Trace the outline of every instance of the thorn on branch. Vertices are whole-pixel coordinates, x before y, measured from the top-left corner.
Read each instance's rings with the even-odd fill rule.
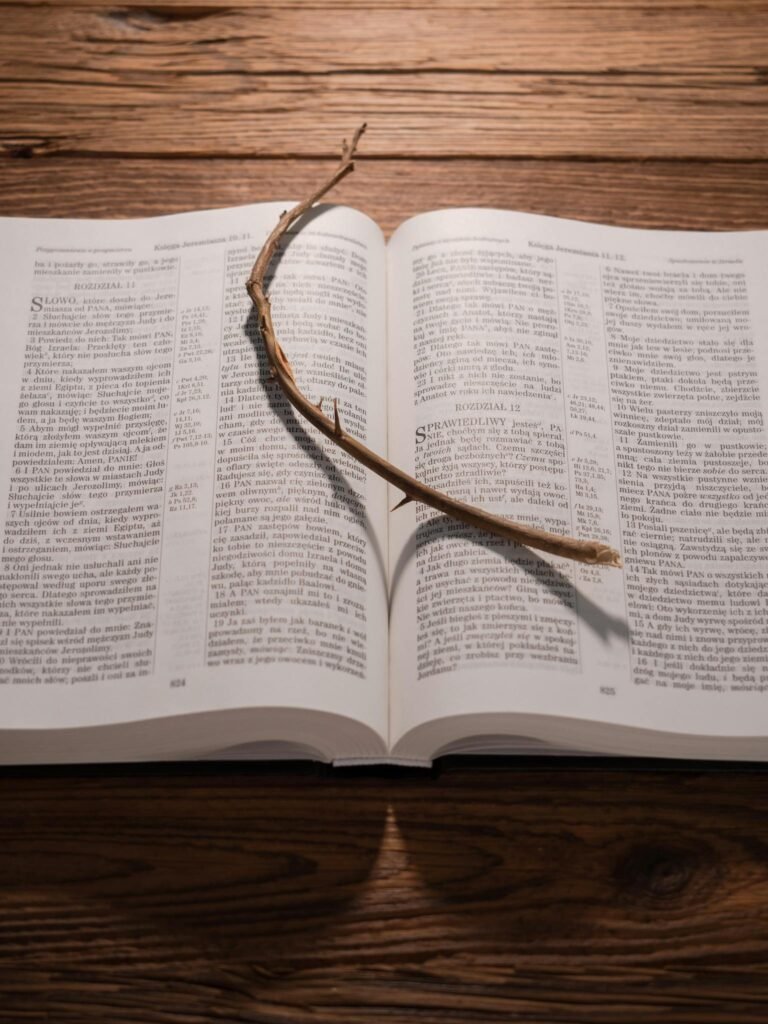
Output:
[[[391,513],[399,509],[412,502],[413,498],[406,494],[391,510]]]
[[[334,410],[334,426],[335,434],[340,437],[343,432],[340,419],[338,408],[338,401],[334,398],[333,402]]]

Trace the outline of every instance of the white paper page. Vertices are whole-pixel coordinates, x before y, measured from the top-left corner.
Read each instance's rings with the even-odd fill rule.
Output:
[[[3,728],[71,727],[249,706],[314,708],[362,721],[387,738],[385,488],[295,415],[268,375],[245,282],[256,253],[286,204],[265,205],[124,222],[2,220],[0,285],[4,351],[0,409],[0,535],[3,545],[0,608],[0,713]],[[338,398],[344,420],[374,447],[385,448],[385,264],[382,234],[368,217],[334,207],[315,214],[291,240],[277,270],[272,294],[275,329],[307,394]]]
[[[421,507],[408,506],[390,517],[392,743],[422,722],[450,715],[514,712],[621,723],[641,728],[707,735],[768,735],[768,441],[764,420],[768,382],[767,233],[694,234],[634,231],[490,210],[458,210],[420,216],[401,226],[389,245],[390,457],[432,485],[495,512],[560,532],[607,542],[623,550],[626,570],[592,568],[521,549],[444,520]]]

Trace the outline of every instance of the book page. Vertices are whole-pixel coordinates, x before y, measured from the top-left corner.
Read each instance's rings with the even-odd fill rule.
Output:
[[[0,466],[0,714],[4,728],[75,727],[238,707],[307,707],[364,721],[385,741],[387,724],[385,488],[295,414],[269,375],[245,282],[258,250],[286,204],[265,205],[125,222],[3,220],[0,282],[4,348]],[[346,424],[375,448],[386,446],[383,238],[375,223],[352,210],[322,208],[291,234],[278,262],[271,291],[276,332],[309,396],[337,398]]]
[[[390,242],[390,457],[429,484],[498,514],[580,538],[602,540],[622,550],[624,571],[579,565],[485,536],[422,507],[409,506],[390,517],[392,740],[441,716],[508,713],[614,723],[681,734],[768,735],[768,505],[768,438],[765,427],[768,343],[764,269],[768,247],[765,233],[707,235],[634,231],[489,210],[462,210],[423,215],[403,225]]]

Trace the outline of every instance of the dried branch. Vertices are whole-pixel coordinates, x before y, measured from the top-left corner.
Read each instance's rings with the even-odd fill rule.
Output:
[[[259,314],[262,338],[273,375],[293,407],[319,430],[359,462],[404,492],[404,497],[395,509],[413,501],[419,501],[454,519],[523,545],[582,562],[622,567],[621,555],[615,550],[599,542],[577,540],[508,520],[452,498],[418,481],[371,450],[343,429],[337,401],[333,401],[333,419],[323,413],[322,400],[316,404],[307,399],[297,385],[290,363],[277,340],[272,320],[270,304],[264,285],[266,273],[281,240],[290,226],[354,169],[353,159],[359,140],[365,129],[363,124],[355,133],[350,143],[344,141],[340,162],[328,180],[313,194],[282,215],[259,253],[246,285],[249,294]]]

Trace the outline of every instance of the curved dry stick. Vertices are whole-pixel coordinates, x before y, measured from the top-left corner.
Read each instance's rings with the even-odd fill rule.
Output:
[[[284,212],[259,253],[246,285],[249,294],[259,314],[261,333],[273,375],[293,407],[327,437],[365,466],[404,492],[405,497],[395,508],[413,501],[419,501],[457,520],[512,541],[557,555],[587,563],[622,567],[621,556],[615,549],[596,541],[581,541],[508,520],[452,498],[410,476],[368,448],[357,439],[344,431],[335,398],[333,420],[322,412],[322,400],[316,404],[307,399],[297,386],[291,366],[276,338],[271,315],[270,303],[264,287],[265,275],[280,241],[293,223],[354,169],[354,153],[366,125],[362,125],[355,133],[350,144],[344,141],[340,163],[324,185],[289,211]]]

